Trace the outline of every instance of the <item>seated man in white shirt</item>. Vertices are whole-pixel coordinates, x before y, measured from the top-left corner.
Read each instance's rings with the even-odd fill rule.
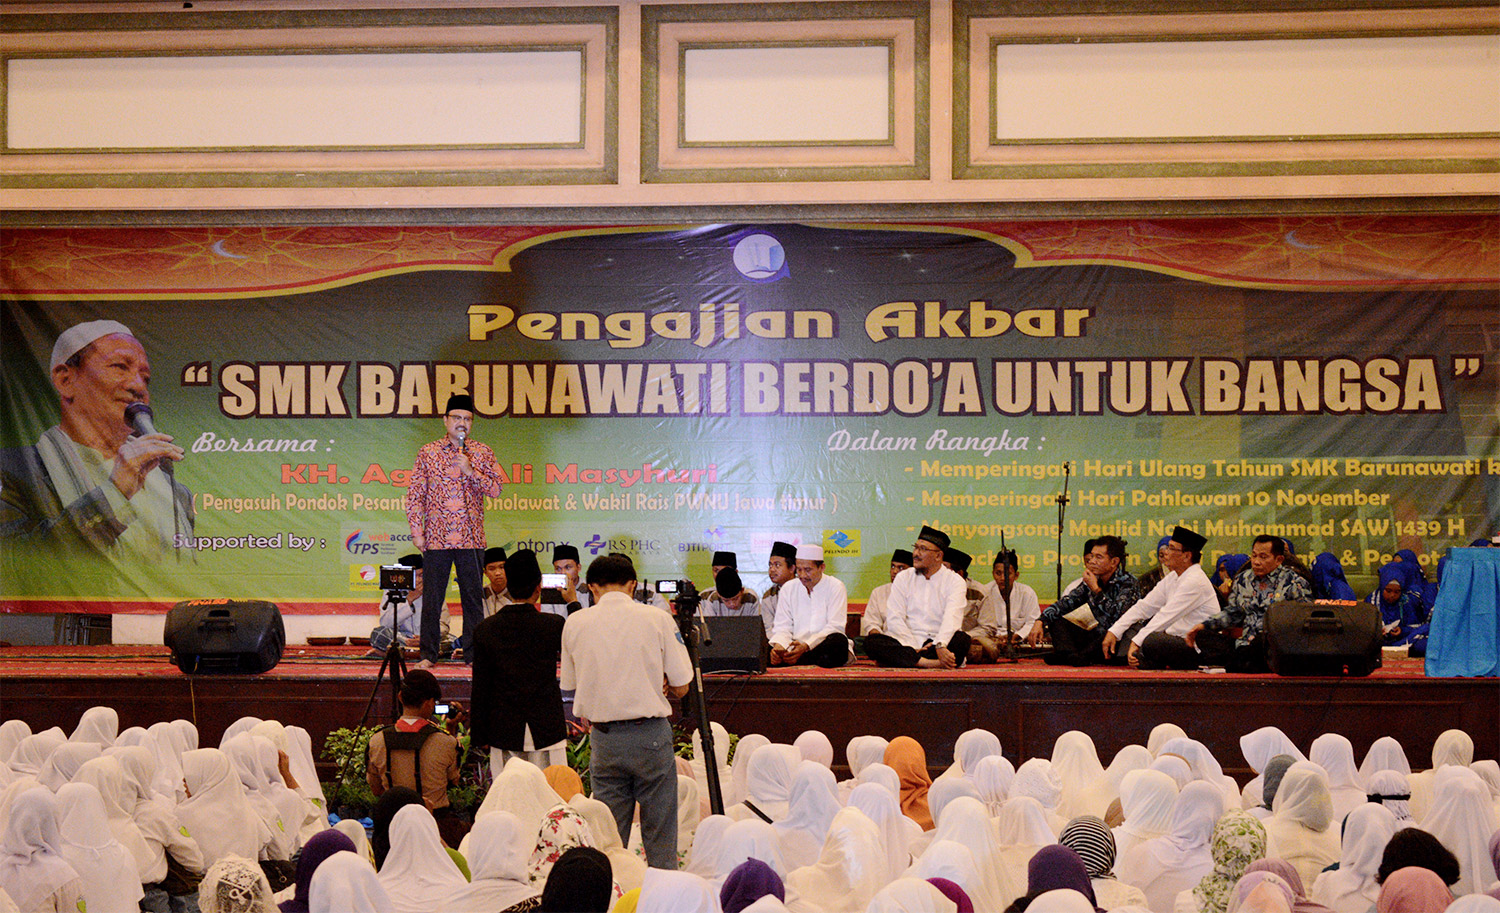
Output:
[[[1174,530],[1168,543],[1161,551],[1165,576],[1147,595],[1139,600],[1110,627],[1102,645],[1104,655],[1109,655],[1126,631],[1140,621],[1146,622],[1134,636],[1127,653],[1127,661],[1132,666],[1142,668],[1158,668],[1142,650],[1142,644],[1158,630],[1180,638],[1200,623],[1219,612],[1217,592],[1199,563],[1206,537],[1179,525]]]
[[[975,642],[970,651],[970,662],[995,663],[1002,654],[1007,634],[1014,641],[1020,641],[1040,617],[1039,600],[1035,591],[1029,585],[1018,582],[1019,573],[1018,558],[1013,550],[998,552],[992,565],[992,581],[982,587],[984,595],[978,611],[974,630],[968,631]],[[1009,615],[1009,626],[1007,629],[1007,599]]]
[[[795,565],[798,582],[787,584],[781,591],[770,641],[770,664],[774,666],[815,664],[827,668],[841,667],[849,661],[849,643],[844,631],[847,622],[848,604],[846,588],[840,580],[824,573],[823,548],[817,545],[798,546]]]
[[[943,565],[944,554],[951,541],[946,533],[924,525],[912,550],[914,566],[898,574],[893,582],[887,608],[884,631],[865,637],[866,653],[881,666],[904,668],[957,668],[967,660],[971,638],[961,630],[964,614],[967,587],[962,577]]]
[[[879,586],[873,590],[868,598],[861,620],[860,638],[882,631],[886,614],[886,608],[892,584],[888,582]],[[897,549],[892,552],[889,571],[889,578],[892,583],[900,572],[913,566],[912,552],[904,549]]]

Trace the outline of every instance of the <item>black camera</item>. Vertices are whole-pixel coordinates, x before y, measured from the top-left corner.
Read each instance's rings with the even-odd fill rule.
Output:
[[[414,589],[415,577],[415,569],[402,565],[384,565],[380,567],[379,588],[388,592],[394,591],[404,593],[409,592]]]

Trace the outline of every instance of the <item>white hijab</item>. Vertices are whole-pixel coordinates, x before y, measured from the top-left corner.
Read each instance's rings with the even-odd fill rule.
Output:
[[[16,746],[25,738],[32,734],[29,724],[22,720],[16,719],[9,719],[0,724],[0,763],[7,763]]]
[[[569,800],[568,804],[577,812],[587,826],[594,839],[593,847],[604,853],[609,861],[614,882],[624,893],[639,887],[647,865],[643,859],[625,848],[620,836],[617,823],[609,807],[600,800],[585,796],[580,793]],[[713,822],[726,820],[721,816],[711,816],[700,824],[695,840],[711,827]]]
[[[1139,843],[1165,834],[1170,826],[1172,813],[1179,791],[1177,784],[1167,773],[1148,769],[1127,774],[1122,781],[1120,795],[1123,823],[1113,830],[1117,848],[1117,858],[1122,858],[1127,851]]]
[[[1449,729],[1439,735],[1432,748],[1430,769],[1409,776],[1411,791],[1410,807],[1414,817],[1424,829],[1427,824],[1427,816],[1434,790],[1434,779],[1436,772],[1445,766],[1457,766],[1466,768],[1472,763],[1474,750],[1472,738],[1461,730]]]
[[[980,799],[978,789],[968,777],[959,776],[933,782],[929,790],[928,797],[929,811],[935,825],[939,824],[942,816],[949,805],[959,798],[966,798]]]
[[[1394,770],[1378,770],[1367,779],[1370,796],[1410,796],[1409,777]],[[1378,799],[1378,803],[1392,813],[1396,820],[1398,829],[1414,825],[1407,798]]]
[[[58,831],[59,835],[58,852],[79,875],[87,908],[94,913],[137,913],[144,892],[135,861],[130,852],[112,836],[103,801],[98,790],[88,783],[68,783],[57,792]]]
[[[1396,829],[1396,818],[1379,803],[1367,803],[1349,814],[1343,825],[1342,843],[1339,869],[1319,873],[1308,896],[1310,900],[1328,907],[1336,913],[1367,913],[1377,901],[1380,889],[1375,879],[1386,846]]]
[[[803,760],[796,769],[789,794],[787,816],[773,824],[782,856],[790,870],[814,864],[818,859],[832,821],[841,808],[833,775],[828,768],[812,760]]]
[[[1478,776],[1466,768],[1443,768],[1436,778],[1432,803],[1423,826],[1457,857],[1460,867],[1460,879],[1451,887],[1455,896],[1486,891],[1498,878],[1489,848],[1490,839],[1500,826],[1489,798],[1489,790]]]
[[[803,759],[801,753],[794,746],[779,744],[769,744],[757,750],[748,762],[746,801],[751,802],[774,822],[784,819],[788,813],[788,804],[792,780],[796,769]],[[746,808],[741,808],[730,817],[741,819],[755,814]]]
[[[1246,809],[1262,806],[1263,770],[1272,758],[1282,755],[1290,756],[1297,760],[1307,760],[1305,756],[1282,730],[1272,725],[1255,730],[1240,737],[1239,743],[1242,754],[1255,775],[1241,792],[1242,807]]]
[[[834,748],[828,736],[818,730],[807,730],[798,735],[792,744],[801,754],[802,759],[813,761],[825,767],[831,768],[834,756]]]
[[[1351,811],[1368,802],[1366,788],[1356,766],[1352,745],[1346,737],[1335,733],[1327,733],[1316,738],[1310,747],[1309,760],[1323,768],[1328,777],[1329,789],[1333,807],[1333,820],[1340,823]]]
[[[972,729],[961,733],[955,741],[953,753],[953,763],[933,781],[953,777],[971,777],[981,758],[1002,754],[1001,744],[997,736],[987,730],[979,729]]]
[[[1120,787],[1124,777],[1132,771],[1146,769],[1153,759],[1147,749],[1140,745],[1127,745],[1118,751],[1102,775],[1091,788],[1085,790],[1079,802],[1084,807],[1098,810],[1083,813],[1103,818],[1111,804],[1120,798]]]
[[[22,737],[10,754],[8,764],[12,772],[18,776],[38,777],[48,758],[55,749],[68,741],[66,735],[58,726],[41,732]]]
[[[195,750],[197,746],[187,747],[186,730],[177,726],[175,722],[159,722],[148,728],[148,734],[154,737],[157,760],[157,765],[151,788],[153,792],[170,805],[175,805],[184,798],[182,755],[189,750]]]
[[[527,835],[525,826],[516,816],[504,811],[491,814],[476,823],[472,830],[471,851],[467,859],[472,879],[468,886],[456,891],[443,909],[452,913],[494,913],[539,894],[540,890],[529,882],[528,864],[534,845]]]
[[[253,809],[227,755],[217,748],[188,750],[182,757],[184,777],[191,795],[177,805],[178,818],[201,847],[206,866],[230,854],[255,859],[272,837],[263,819]]]
[[[970,848],[954,840],[935,840],[918,861],[911,867],[910,875],[923,879],[943,878],[954,883],[968,895],[976,910],[1004,910],[1003,906],[997,896],[992,893]]]
[[[862,782],[859,778],[863,770],[870,765],[882,761],[888,741],[882,737],[871,735],[860,735],[850,740],[846,747],[846,757],[851,777],[838,783],[840,800],[846,804],[849,796],[854,788]]]
[[[900,877],[913,862],[908,847],[913,835],[905,823],[911,821],[901,811],[898,800],[879,784],[867,783],[858,785],[850,794],[847,807],[857,809],[865,814],[877,826],[886,860],[886,869],[878,876],[882,884]]]
[[[636,907],[637,913],[722,913],[717,891],[704,879],[691,873],[651,868],[646,871]]]
[[[771,867],[779,877],[785,879],[789,871],[780,852],[775,832],[771,825],[757,818],[752,818],[732,823],[723,833],[721,849],[715,864],[714,880],[720,885],[738,865],[751,858],[757,859]]]
[[[92,785],[99,796],[109,833],[130,855],[139,881],[156,866],[156,855],[143,837],[135,818],[138,793],[128,785],[124,768],[115,757],[100,757],[87,762],[79,770],[74,782]]]
[[[99,745],[91,741],[79,741],[58,745],[48,756],[37,775],[37,779],[45,786],[55,793],[62,785],[71,781],[81,766],[88,761],[101,756],[102,750]]]
[[[1174,805],[1171,823],[1167,833],[1134,846],[1121,860],[1116,869],[1120,881],[1143,890],[1151,910],[1171,909],[1178,892],[1192,888],[1214,869],[1210,843],[1214,826],[1224,811],[1224,795],[1214,784],[1194,781],[1181,791]]]
[[[291,772],[298,784],[297,791],[309,804],[311,809],[303,825],[300,836],[303,842],[320,831],[327,822],[328,806],[316,770],[310,735],[305,728],[298,726],[289,726],[284,729],[291,747],[288,753]]]
[[[91,742],[98,745],[101,750],[111,747],[119,733],[118,713],[112,708],[104,706],[96,706],[90,708],[83,713],[78,724],[69,738],[69,742]]]
[[[222,752],[228,757],[241,784],[246,802],[260,818],[271,837],[271,859],[289,860],[296,851],[296,834],[301,822],[287,823],[270,797],[270,790],[261,766],[256,736],[243,732],[222,743]]]
[[[1155,726],[1149,734],[1146,746],[1154,758],[1158,757],[1162,754],[1164,745],[1169,741],[1176,738],[1186,738],[1187,734],[1181,727],[1172,723],[1163,723]]]
[[[1187,761],[1193,778],[1209,783],[1219,789],[1224,797],[1226,807],[1234,807],[1242,801],[1240,789],[1233,779],[1223,774],[1222,767],[1209,749],[1201,742],[1187,738],[1168,740],[1163,747],[1163,753],[1179,755]]]
[[[1093,741],[1087,734],[1077,730],[1071,730],[1059,736],[1054,745],[1050,760],[1053,771],[1057,773],[1062,785],[1062,795],[1058,805],[1058,812],[1065,820],[1085,814],[1102,817],[1109,802],[1096,808],[1091,804],[1094,799],[1093,790],[1104,777],[1105,772]]]
[[[260,775],[259,791],[272,803],[287,830],[287,842],[296,849],[302,845],[301,829],[308,816],[309,805],[300,794],[290,789],[281,776],[279,761],[281,750],[271,741],[260,736],[253,736]]]
[[[476,822],[487,815],[499,811],[507,811],[516,816],[530,831],[533,846],[535,846],[545,815],[558,801],[558,794],[551,789],[542,770],[534,764],[514,756],[506,763],[499,776],[495,779],[475,815]]]
[[[391,900],[395,913],[429,913],[445,909],[453,896],[468,888],[468,883],[444,847],[432,814],[422,804],[411,804],[401,808],[392,819],[390,827],[390,849],[377,876]],[[535,846],[535,839],[522,823],[522,838]]]
[[[716,877],[719,857],[722,852],[724,834],[733,822],[725,815],[711,815],[700,822],[693,836],[693,841],[684,865],[684,870],[709,879]],[[627,892],[631,889],[621,884],[622,889]]]
[[[969,776],[981,801],[985,803],[991,817],[997,816],[1008,798],[1015,772],[1007,760],[999,756],[990,756],[981,760]]]
[[[726,808],[744,801],[748,794],[748,762],[758,748],[772,743],[765,736],[758,734],[749,734],[741,737],[735,745],[730,766],[730,775],[723,800]]]
[[[900,779],[895,770],[882,762],[869,763],[863,768],[855,779],[856,786],[871,783],[887,789],[899,802],[900,794]]]
[[[935,830],[933,843],[923,855],[924,859],[934,853],[939,842],[953,842],[968,848],[982,882],[982,890],[977,894],[969,888],[969,883],[953,879],[969,893],[977,909],[1002,909],[1009,904],[1003,899],[1025,893],[1025,886],[1012,883],[1008,868],[1003,864],[1002,847],[984,805],[977,799],[962,797],[951,803]],[[923,877],[946,877],[933,873]]]
[[[1405,776],[1411,774],[1411,768],[1403,747],[1395,738],[1384,736],[1375,740],[1362,761],[1359,770],[1362,781],[1367,782],[1373,774],[1381,770],[1394,770]]]
[[[354,819],[342,819],[332,827],[351,839],[355,847],[355,854],[368,863],[373,873],[374,867],[373,851],[366,831],[361,823]]]
[[[28,911],[42,907],[42,903],[71,882],[78,886],[79,875],[60,853],[61,841],[58,828],[56,796],[48,789],[35,785],[15,797],[6,826],[0,858],[0,890],[4,890],[21,910]]]
[[[1049,760],[1041,758],[1033,758],[1024,762],[1017,770],[1010,787],[1009,793],[1012,798],[1022,796],[1034,798],[1049,815],[1055,811],[1061,798],[1063,786],[1062,779]]]
[[[926,880],[914,877],[906,877],[887,885],[871,901],[865,913],[956,913],[956,904]]]
[[[1016,796],[1006,801],[996,822],[997,840],[1002,847],[1026,847],[1033,851],[1056,842],[1056,836],[1051,830],[1042,807],[1035,799],[1027,796]]]
[[[794,870],[785,878],[786,904],[789,910],[816,913],[863,913],[874,895],[882,887],[877,881],[887,864],[876,825],[858,809],[845,808],[835,816],[818,860],[815,864]]]
[[[265,721],[259,718],[251,716],[246,716],[238,719],[227,728],[221,737],[220,748],[223,749],[224,744],[239,734],[247,733],[257,725]]]
[[[1183,759],[1177,756],[1165,755],[1154,759],[1147,769],[1164,773],[1173,780],[1175,786],[1180,790],[1194,779],[1190,765]]]
[[[330,856],[315,870],[309,886],[309,908],[312,913],[395,913],[395,908],[373,868],[354,854],[336,852]]]
[[[1338,830],[1333,827],[1333,808],[1325,774],[1321,767],[1310,762],[1295,762],[1286,772],[1273,800],[1272,814],[1263,821],[1267,834],[1267,857],[1282,858],[1295,867],[1304,885],[1313,883],[1323,869],[1339,859],[1341,849]]]

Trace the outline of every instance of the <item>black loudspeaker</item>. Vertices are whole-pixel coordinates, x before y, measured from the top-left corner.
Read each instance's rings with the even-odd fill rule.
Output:
[[[1377,607],[1365,603],[1331,603],[1285,602],[1272,605],[1266,614],[1267,661],[1272,671],[1282,676],[1366,676],[1382,665],[1382,623]]]
[[[700,646],[699,656],[702,672],[746,672],[758,674],[765,672],[769,661],[769,644],[762,620],[758,617],[709,616],[704,618],[708,628],[709,640]]]
[[[178,602],[167,614],[164,633],[164,643],[172,652],[172,660],[184,673],[260,673],[272,669],[281,659],[286,639],[281,613],[274,603],[258,600],[197,599]]]

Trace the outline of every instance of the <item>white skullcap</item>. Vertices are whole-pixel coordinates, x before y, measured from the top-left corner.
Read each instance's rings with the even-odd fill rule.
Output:
[[[49,370],[63,364],[91,343],[105,336],[118,334],[134,336],[133,332],[123,324],[113,320],[96,320],[75,325],[62,333],[57,339],[53,348]]]
[[[806,560],[820,562],[824,560],[824,551],[821,545],[806,544],[798,546],[796,554],[796,560]]]

